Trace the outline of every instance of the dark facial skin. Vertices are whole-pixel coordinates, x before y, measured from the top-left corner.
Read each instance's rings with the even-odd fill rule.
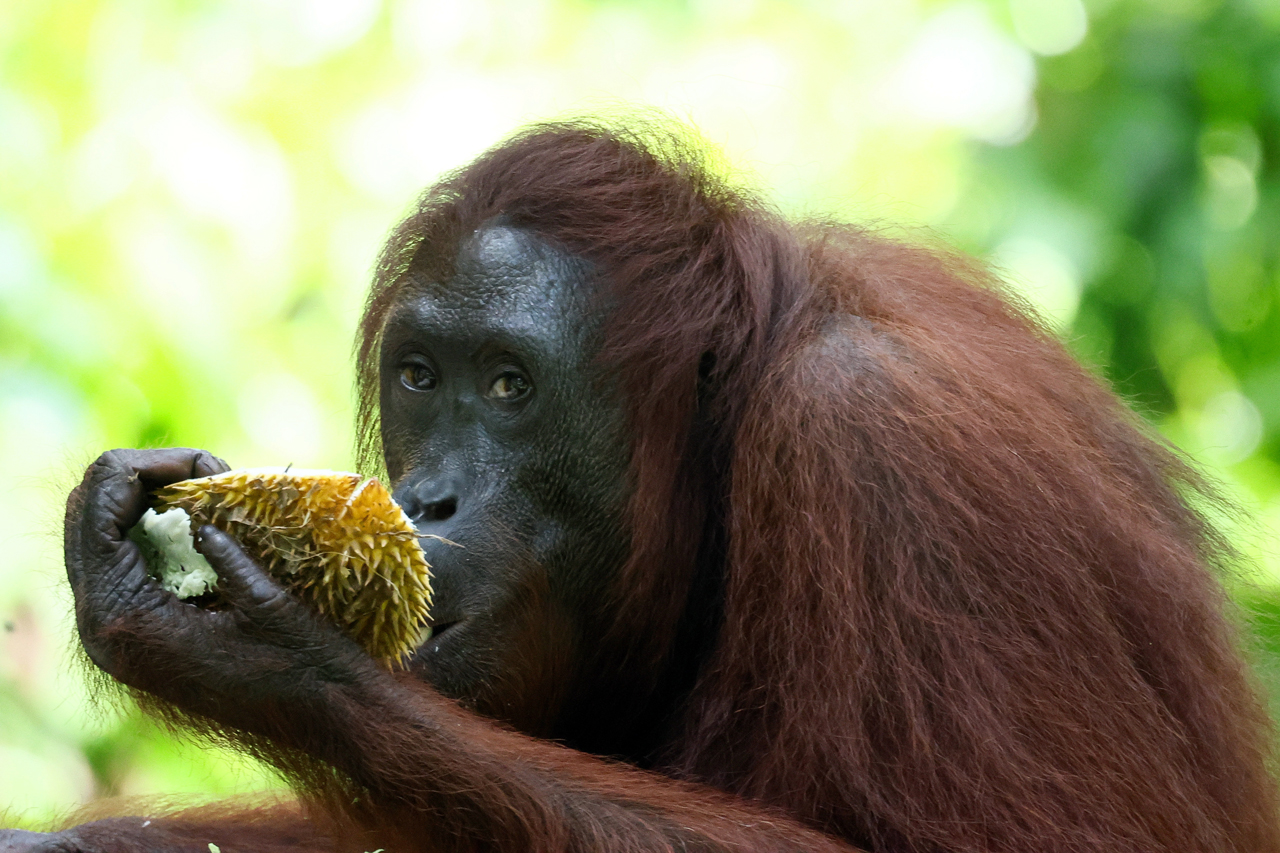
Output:
[[[624,713],[591,716],[590,698],[599,690],[600,644],[618,601],[615,580],[628,552],[629,441],[621,395],[597,358],[603,315],[583,263],[518,229],[492,224],[462,244],[449,281],[411,280],[384,325],[379,356],[381,424],[390,486],[421,534],[435,576],[431,632],[410,661],[410,674],[387,672],[334,626],[289,594],[227,535],[206,525],[195,542],[218,573],[222,607],[208,610],[177,599],[151,579],[139,548],[126,534],[146,509],[148,492],[174,481],[226,471],[226,464],[199,449],[117,450],[101,455],[68,500],[65,558],[82,642],[91,660],[109,676],[204,724],[332,766],[374,804],[388,839],[422,839],[422,815],[443,840],[438,849],[482,849],[532,849],[531,824],[516,804],[561,822],[574,849],[640,832],[656,843],[707,847],[697,821],[726,807],[677,797],[681,815],[671,820],[616,795],[632,779],[651,786],[649,778],[491,725],[438,694],[530,734],[576,745],[585,714],[603,754],[629,754],[624,730],[652,701],[611,688],[602,703]],[[197,823],[125,819],[94,821],[46,836],[0,831],[0,850],[205,850],[212,831]],[[282,812],[278,846],[255,824],[252,849],[331,849],[324,826]],[[373,836],[363,849],[392,848]],[[437,690],[413,684],[415,674]]]
[[[554,735],[568,696],[591,679],[581,666],[590,648],[581,638],[602,635],[594,623],[611,606],[610,588],[629,546],[623,520],[628,491],[628,445],[620,401],[595,359],[599,319],[588,319],[589,296],[583,265],[517,229],[490,227],[477,232],[460,250],[455,275],[447,282],[415,281],[388,320],[381,355],[381,401],[387,465],[396,497],[419,528],[434,575],[433,630],[409,664],[416,674],[469,707],[536,735]],[[196,545],[213,562],[228,609],[212,611],[192,606],[163,591],[148,575],[139,549],[126,535],[145,510],[147,492],[176,480],[226,471],[226,464],[199,450],[114,450],[99,457],[68,501],[66,559],[83,645],[96,664],[117,680],[238,730],[269,732],[266,721],[282,707],[323,709],[326,685],[342,684],[357,692],[376,692],[386,677],[352,642],[288,595],[224,533],[202,529]]]
[[[627,551],[623,529],[628,453],[619,399],[595,359],[599,320],[589,317],[584,265],[521,230],[494,224],[477,231],[461,250],[449,282],[416,282],[387,320],[380,357],[382,435],[393,494],[417,526],[434,575],[433,633],[414,658],[413,667],[443,692],[531,733],[549,734],[583,657],[581,638]]]

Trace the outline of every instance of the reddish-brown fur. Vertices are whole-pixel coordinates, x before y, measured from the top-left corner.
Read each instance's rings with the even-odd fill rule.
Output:
[[[615,677],[656,684],[696,576],[711,569],[723,582],[723,618],[712,654],[644,772],[516,734],[475,717],[406,678],[359,697],[334,687],[334,703],[315,718],[253,722],[254,732],[346,770],[340,775],[258,739],[339,819],[300,847],[328,846],[331,833],[365,832],[349,842],[398,849],[846,849],[838,840],[883,851],[1280,851],[1268,723],[1246,675],[1212,570],[1227,549],[1187,499],[1205,491],[1198,478],[969,260],[906,245],[846,225],[789,223],[715,177],[698,151],[667,131],[566,123],[533,127],[436,186],[391,239],[368,304],[359,351],[364,452],[376,458],[378,330],[412,272],[439,280],[448,274],[459,239],[497,216],[592,262],[600,304],[611,308],[602,360],[616,371],[627,402],[633,440],[632,550],[592,666],[604,691]],[[255,830],[220,821],[199,829],[226,851],[255,848]],[[172,843],[204,851],[198,832],[174,829]],[[101,849],[145,849],[149,839]],[[323,732],[344,733],[330,748]]]
[[[1197,478],[974,263],[835,224],[789,224],[712,176],[698,153],[665,131],[608,129],[588,124],[534,127],[434,189],[389,246],[367,318],[360,362],[368,370],[379,321],[396,296],[397,270],[411,262],[447,265],[458,237],[498,214],[592,260],[614,310],[605,359],[620,366],[634,430],[635,542],[614,637],[647,636],[647,665],[657,667],[680,607],[711,495],[723,500],[728,528],[726,618],[713,660],[697,683],[679,735],[666,745],[664,772],[773,805],[824,831],[879,850],[1280,850],[1274,784],[1267,771],[1269,729],[1234,646],[1221,591],[1207,567],[1221,559],[1222,544],[1183,496],[1200,488]],[[698,406],[697,367],[704,351],[716,355],[711,394]],[[375,413],[372,376],[364,373],[366,425]]]

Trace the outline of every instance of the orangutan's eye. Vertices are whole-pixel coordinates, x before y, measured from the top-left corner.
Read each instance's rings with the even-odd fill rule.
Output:
[[[418,363],[404,363],[400,369],[400,381],[407,388],[414,391],[426,391],[434,389],[437,383],[437,376],[430,366]]]
[[[511,370],[506,370],[494,380],[488,392],[490,398],[507,402],[515,401],[527,395],[532,389],[531,383],[521,373]]]

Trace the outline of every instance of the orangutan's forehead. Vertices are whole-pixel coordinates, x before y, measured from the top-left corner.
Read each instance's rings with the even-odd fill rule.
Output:
[[[527,231],[504,225],[488,225],[477,230],[459,246],[452,277],[447,281],[425,281],[412,284],[412,290],[431,300],[460,309],[484,312],[493,317],[527,315],[531,319],[544,322],[582,314],[587,294],[587,264]]]
[[[586,264],[527,231],[503,225],[489,225],[476,230],[460,247],[452,276],[448,281],[411,280],[404,298],[388,318],[388,327],[413,328],[427,335],[446,330],[453,336],[465,331],[467,337],[536,341],[559,341],[560,345],[581,346],[598,328],[601,320],[585,310],[590,300]]]

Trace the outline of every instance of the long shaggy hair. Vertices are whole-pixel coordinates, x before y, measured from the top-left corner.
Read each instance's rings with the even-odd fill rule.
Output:
[[[889,240],[848,225],[788,222],[719,176],[699,147],[660,125],[568,122],[532,126],[428,190],[381,257],[359,340],[362,451],[367,463],[379,458],[377,351],[386,314],[414,280],[445,281],[464,236],[495,219],[529,230],[591,263],[597,295],[609,312],[601,359],[623,388],[632,436],[631,556],[619,580],[595,672],[658,682],[697,578],[713,577],[721,609],[715,643],[656,758],[656,769],[780,809],[811,826],[878,851],[1277,851],[1280,843],[1268,721],[1250,684],[1212,567],[1223,560],[1226,546],[1187,500],[1206,491],[1199,478],[970,260]]]

